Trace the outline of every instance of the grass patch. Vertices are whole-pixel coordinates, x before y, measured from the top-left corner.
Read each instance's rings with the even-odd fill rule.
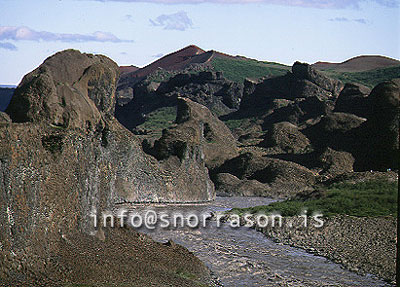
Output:
[[[235,119],[223,120],[224,124],[232,131],[233,131],[238,128],[242,128],[245,129],[250,126],[250,122],[254,121],[256,119],[251,117],[252,118],[245,118]]]
[[[239,214],[248,213],[255,213],[262,212],[267,214],[277,210],[283,216],[290,216],[299,215],[305,208],[310,215],[313,212],[321,212],[324,216],[343,215],[348,215],[361,217],[372,216],[397,216],[398,186],[398,182],[391,182],[383,180],[372,180],[374,181],[363,182],[355,184],[343,183],[332,185],[320,198],[304,200],[294,199],[273,203],[267,206],[260,206],[243,209],[232,209],[231,212]]]
[[[379,83],[400,77],[400,66],[394,66],[396,67],[391,67],[366,71],[362,72],[344,72],[328,71],[330,70],[323,71],[329,76],[338,79],[345,83],[351,83],[353,82],[362,84],[371,88],[375,87]]]
[[[142,124],[138,126],[137,125],[137,129],[147,130],[153,132],[160,132],[164,129],[170,127],[175,121],[177,113],[177,108],[178,107],[175,106],[171,107],[163,107],[153,111],[146,115],[146,121]]]
[[[217,57],[212,59],[211,63],[215,71],[219,71],[223,72],[224,77],[228,79],[236,82],[241,83],[247,78],[254,79],[258,79],[262,77],[269,76],[278,76],[286,74],[290,67],[281,64],[270,62],[263,62],[255,60],[250,59],[238,58],[227,58]]]

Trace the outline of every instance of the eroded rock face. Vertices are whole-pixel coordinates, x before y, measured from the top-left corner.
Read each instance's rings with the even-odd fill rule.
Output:
[[[68,50],[50,57],[36,70],[25,76],[15,93],[7,112],[16,123],[10,123],[6,116],[1,113],[0,136],[0,239],[2,252],[15,254],[23,268],[44,266],[51,256],[59,256],[60,241],[94,234],[99,240],[107,240],[102,229],[95,228],[91,214],[110,211],[115,203],[128,201],[185,202],[208,201],[214,198],[214,189],[202,159],[189,159],[182,164],[177,164],[172,168],[159,162],[154,158],[144,153],[138,140],[113,117],[115,101],[115,86],[118,76],[118,66],[107,57],[82,54],[78,51]],[[12,266],[0,265],[0,276],[5,269],[9,277],[16,272],[25,277],[25,270],[17,270]],[[136,246],[142,246],[137,237],[132,244]],[[105,248],[102,243],[94,242],[101,249]],[[150,250],[145,250],[143,254],[149,254]]]
[[[236,145],[236,141],[229,130],[224,123],[215,116],[204,106],[184,98],[180,98],[178,102],[177,118],[176,119],[177,126],[163,131],[162,137],[154,143],[153,154],[159,159],[166,159],[172,156],[177,156],[181,161],[184,160],[192,154],[194,158],[204,159],[207,167],[214,168],[220,165],[225,161],[238,155],[238,149]]]
[[[241,180],[235,176],[231,174],[227,173],[220,173],[215,176],[214,181],[216,188],[217,194],[221,196],[263,196],[268,195],[273,196],[269,186],[260,182],[256,180]]]

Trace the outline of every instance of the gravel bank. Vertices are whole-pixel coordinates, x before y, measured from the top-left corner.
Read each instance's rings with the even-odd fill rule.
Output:
[[[330,218],[324,218],[324,227],[318,228],[314,227],[313,222],[309,220],[307,229],[304,226],[304,218],[300,217],[288,217],[283,219],[281,227],[275,227],[257,228],[269,237],[280,243],[302,248],[312,253],[326,257],[336,262],[341,264],[346,268],[352,271],[363,274],[373,274],[385,280],[394,284],[396,273],[396,259],[397,225],[396,218],[392,217],[368,217],[337,216]]]

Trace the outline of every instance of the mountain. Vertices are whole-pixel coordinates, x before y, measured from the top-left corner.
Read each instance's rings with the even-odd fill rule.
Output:
[[[150,74],[160,68],[167,70],[180,70],[185,68],[192,63],[196,62],[203,63],[207,61],[207,57],[200,57],[198,60],[196,56],[200,55],[204,55],[205,51],[194,45],[191,45],[178,51],[169,54],[142,68],[123,74],[121,78],[123,79],[127,78],[139,79],[144,77]]]
[[[400,65],[400,61],[388,57],[371,55],[365,55],[361,56],[358,56],[345,61],[340,63],[321,62],[317,62],[312,65],[315,68],[319,70],[327,70],[341,72],[361,72],[370,70],[386,68],[391,67],[398,66]]]
[[[263,62],[241,56],[234,56],[212,50],[206,51],[194,45],[190,45],[178,51],[169,54],[142,68],[128,72],[122,74],[119,84],[121,86],[134,84],[146,77],[152,74],[157,74],[156,79],[160,76],[156,73],[164,70],[164,74],[173,74],[178,71],[187,70],[195,71],[208,70],[223,72],[226,78],[233,81],[242,82],[247,77],[255,79],[265,76],[284,74],[291,67],[272,62]]]

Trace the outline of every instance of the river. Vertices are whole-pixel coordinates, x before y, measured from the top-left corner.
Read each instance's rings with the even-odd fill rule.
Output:
[[[174,228],[162,228],[159,224],[156,229],[139,228],[139,231],[148,234],[156,241],[163,242],[170,240],[184,246],[204,262],[218,277],[224,287],[259,286],[340,286],[359,287],[378,286],[391,286],[371,275],[363,276],[343,269],[341,265],[332,262],[323,257],[312,255],[301,249],[273,242],[261,233],[246,227],[233,228],[227,223],[222,223],[218,228],[216,220],[210,220],[205,227],[191,228],[187,226]],[[270,204],[273,200],[266,198],[248,197],[218,197],[214,202],[199,204],[140,204],[123,206],[131,212],[146,212],[152,209],[159,214],[164,212],[169,214],[173,212],[186,215],[191,214],[201,215],[219,211],[223,211],[235,207],[246,207]]]

